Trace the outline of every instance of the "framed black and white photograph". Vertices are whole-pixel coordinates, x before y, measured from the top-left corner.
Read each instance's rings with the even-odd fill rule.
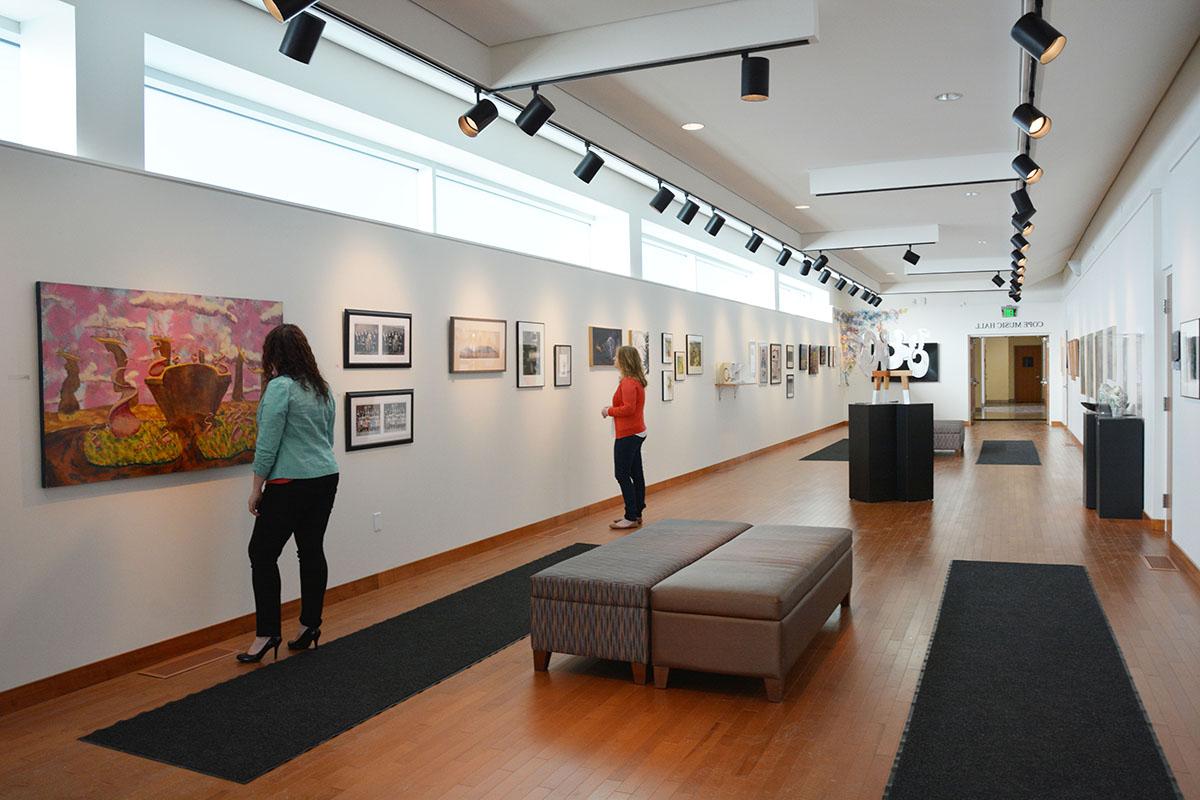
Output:
[[[411,368],[412,336],[412,317],[407,313],[345,309],[343,316],[343,365],[347,368]]]
[[[673,363],[673,356],[674,352],[673,341],[673,333],[662,332],[661,337],[661,363],[669,365]]]
[[[770,350],[770,345],[764,342],[758,344],[758,385],[763,386],[768,384],[770,373],[770,360],[769,356]]]
[[[785,359],[786,369],[791,370],[795,369],[795,346],[791,344],[787,344],[785,347]]]
[[[588,332],[589,354],[589,367],[615,367],[617,351],[622,344],[622,332],[620,328],[613,328],[594,326],[589,326]]]
[[[628,344],[634,347],[638,350],[642,363],[643,372],[649,370],[650,356],[650,333],[647,331],[631,330],[628,331]]]
[[[687,375],[697,375],[703,373],[703,335],[687,334],[686,337],[687,371]]]
[[[786,376],[786,398],[791,399],[795,397],[795,375],[789,372]]]
[[[516,321],[517,360],[517,388],[539,388],[545,386],[545,324],[540,322]]]
[[[347,452],[409,443],[413,442],[413,389],[345,393],[344,405],[345,421],[345,447]]]
[[[676,351],[674,355],[674,376],[676,381],[681,381],[685,379],[687,372],[686,354],[682,351]]]
[[[449,369],[451,373],[473,373],[504,372],[507,368],[506,346],[507,334],[507,321],[503,320],[462,317],[451,317],[449,328]]]
[[[559,344],[554,346],[554,387],[568,387],[572,385],[573,374],[572,349],[570,345]]]
[[[782,383],[782,344],[771,344],[769,356],[770,380],[770,384],[775,385]]]
[[[1195,319],[1181,324],[1180,331],[1181,368],[1180,385],[1181,395],[1187,398],[1200,399],[1200,319]]]
[[[669,402],[674,400],[674,390],[675,378],[673,370],[661,370],[661,398],[663,402]]]

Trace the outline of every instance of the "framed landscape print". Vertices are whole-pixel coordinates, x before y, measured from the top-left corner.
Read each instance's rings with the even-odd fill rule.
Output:
[[[347,368],[411,368],[411,351],[412,321],[411,315],[406,313],[345,309],[343,316],[343,365]]]
[[[769,357],[770,365],[770,384],[775,385],[782,382],[782,344],[771,344]]]
[[[39,352],[40,436],[43,488],[66,486],[251,463],[257,434],[256,412],[262,389],[261,350],[266,334],[283,321],[283,306],[276,301],[39,282],[36,287]]]
[[[545,323],[522,321],[517,321],[516,326],[517,356],[517,388],[537,388],[545,386],[544,356],[545,352]]]
[[[661,364],[672,364],[674,351],[673,342],[673,333],[662,332],[661,337]]]
[[[621,345],[622,339],[622,331],[618,328],[613,328],[590,326],[588,330],[589,356],[589,367],[615,367],[617,351]]]
[[[473,373],[504,372],[507,368],[506,343],[507,337],[507,321],[503,320],[462,317],[451,317],[449,328],[450,373]]]
[[[650,335],[648,331],[629,330],[629,345],[635,347],[638,351],[641,358],[643,371],[649,370],[650,360]]]
[[[692,375],[703,374],[703,335],[687,334],[686,339],[687,367],[687,374]]]
[[[684,351],[676,351],[674,355],[674,376],[676,381],[684,380],[687,373],[686,364],[686,357]]]
[[[770,372],[770,360],[769,353],[770,347],[768,343],[759,343],[758,348],[758,384],[765,387],[768,383]]]
[[[786,397],[791,400],[795,395],[795,375],[789,372],[786,376]]]
[[[673,370],[661,370],[661,397],[662,401],[667,402],[673,401],[674,397],[674,387],[675,379]]]
[[[786,369],[791,370],[795,369],[795,349],[794,345],[789,344],[785,346],[785,357]]]
[[[1180,380],[1181,396],[1200,400],[1200,320],[1196,319],[1182,323],[1180,328],[1181,374]]]
[[[809,359],[810,355],[809,350],[809,346],[805,344],[801,344],[799,347],[799,358],[798,369],[801,373],[807,371],[809,367]]]
[[[344,405],[345,413],[345,445],[347,452],[413,442],[413,389],[346,393]]]
[[[570,345],[559,344],[554,347],[554,387],[568,387],[572,385],[573,370],[572,357],[572,349]]]

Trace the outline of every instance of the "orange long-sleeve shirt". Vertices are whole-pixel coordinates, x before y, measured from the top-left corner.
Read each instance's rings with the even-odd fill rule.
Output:
[[[616,439],[641,433],[646,430],[643,413],[645,404],[645,387],[636,379],[628,377],[622,379],[615,393],[608,414],[614,419]]]

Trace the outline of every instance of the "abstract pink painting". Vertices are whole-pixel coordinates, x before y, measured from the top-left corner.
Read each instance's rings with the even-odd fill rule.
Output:
[[[280,302],[39,282],[37,288],[42,429],[42,486],[54,487],[247,463],[252,460],[256,433],[256,411],[261,388],[261,347],[266,333],[284,320]]]

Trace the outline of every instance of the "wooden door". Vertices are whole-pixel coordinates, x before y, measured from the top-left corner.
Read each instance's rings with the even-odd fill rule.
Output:
[[[1018,403],[1039,403],[1043,401],[1042,382],[1043,362],[1042,345],[1023,345],[1013,347],[1014,363],[1014,401]]]

